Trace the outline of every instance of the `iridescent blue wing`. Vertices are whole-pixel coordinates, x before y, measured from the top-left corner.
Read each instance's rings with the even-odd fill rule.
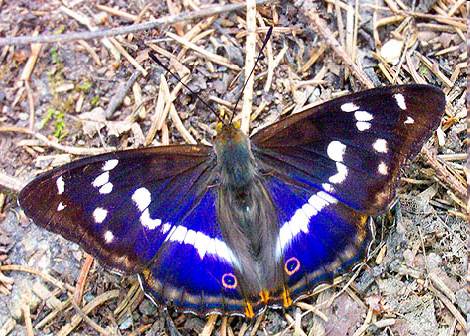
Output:
[[[303,184],[284,176],[271,173],[266,179],[265,185],[271,195],[277,211],[280,226],[277,241],[277,250],[281,251],[284,264],[284,271],[287,276],[285,286],[287,291],[285,295],[294,300],[298,299],[322,283],[331,283],[334,277],[345,272],[350,271],[353,266],[365,259],[366,253],[371,237],[368,220],[368,216],[353,209],[340,202],[336,198],[321,190]],[[276,304],[281,304],[281,300],[273,298]]]
[[[216,312],[227,314],[244,314],[244,301],[237,289],[237,281],[233,267],[234,257],[230,249],[223,240],[220,228],[217,222],[216,204],[217,190],[216,186],[207,188],[198,205],[186,216],[174,222],[165,242],[156,254],[148,268],[139,275],[145,290],[159,303],[172,303],[181,310],[201,314]]]
[[[167,303],[172,300],[179,308],[200,313],[213,310],[233,312],[241,301],[233,283],[234,278],[230,258],[230,251],[222,240],[216,221],[215,195],[211,188],[214,176],[215,158],[211,147],[201,146],[168,146],[117,152],[82,159],[52,170],[40,176],[28,184],[19,194],[19,203],[26,213],[36,224],[77,243],[108,268],[128,273],[139,273],[144,286],[156,301]]]
[[[445,109],[445,97],[441,91],[433,87],[421,85],[380,88],[362,92],[332,100],[274,124],[251,137],[253,152],[265,177],[265,183],[277,208],[280,228],[278,242],[284,257],[285,271],[288,275],[287,288],[294,299],[364,259],[366,247],[370,239],[367,216],[383,213],[389,206],[394,197],[400,169],[419,152],[424,143],[438,126]]]

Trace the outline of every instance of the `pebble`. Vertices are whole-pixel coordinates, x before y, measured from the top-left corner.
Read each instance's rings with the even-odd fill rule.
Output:
[[[139,311],[144,315],[151,316],[155,315],[156,310],[156,306],[149,300],[148,299],[144,299],[142,303],[139,306]]]
[[[396,39],[391,39],[385,43],[382,47],[380,51],[380,55],[385,59],[387,63],[394,65],[398,64],[401,54],[402,49],[404,45],[404,41],[394,40]]]
[[[126,318],[119,326],[119,329],[124,330],[129,329],[132,325],[133,322],[131,317]]]

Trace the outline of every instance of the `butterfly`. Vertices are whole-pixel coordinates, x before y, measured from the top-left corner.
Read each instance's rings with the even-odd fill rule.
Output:
[[[37,225],[75,242],[109,269],[129,274],[137,274],[145,293],[158,304],[172,304],[181,311],[202,315],[214,313],[252,317],[269,306],[288,307],[320,285],[349,270],[364,259],[371,240],[370,217],[384,213],[394,199],[400,171],[418,152],[439,124],[445,109],[445,96],[441,90],[428,85],[406,85],[373,89],[337,98],[281,120],[248,137],[232,122],[219,123],[213,145],[174,145],[120,151],[84,158],[51,170],[33,180],[19,194],[19,203],[26,213]]]

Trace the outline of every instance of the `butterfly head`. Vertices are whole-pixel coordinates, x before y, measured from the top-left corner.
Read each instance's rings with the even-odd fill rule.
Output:
[[[214,147],[217,158],[217,162],[221,175],[221,184],[237,189],[242,188],[253,180],[256,174],[255,163],[251,148],[249,139],[240,129],[240,124],[236,121],[230,124],[219,123],[216,128],[217,134],[214,140]]]

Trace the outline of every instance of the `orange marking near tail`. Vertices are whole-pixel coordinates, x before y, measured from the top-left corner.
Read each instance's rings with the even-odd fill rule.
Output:
[[[246,317],[251,319],[252,318],[254,317],[254,314],[252,306],[248,301],[245,301],[245,313]]]
[[[287,289],[284,286],[283,291],[283,303],[285,308],[290,307],[293,302]]]
[[[259,294],[263,302],[263,303],[267,304],[269,300],[270,295],[269,291],[264,290]]]

